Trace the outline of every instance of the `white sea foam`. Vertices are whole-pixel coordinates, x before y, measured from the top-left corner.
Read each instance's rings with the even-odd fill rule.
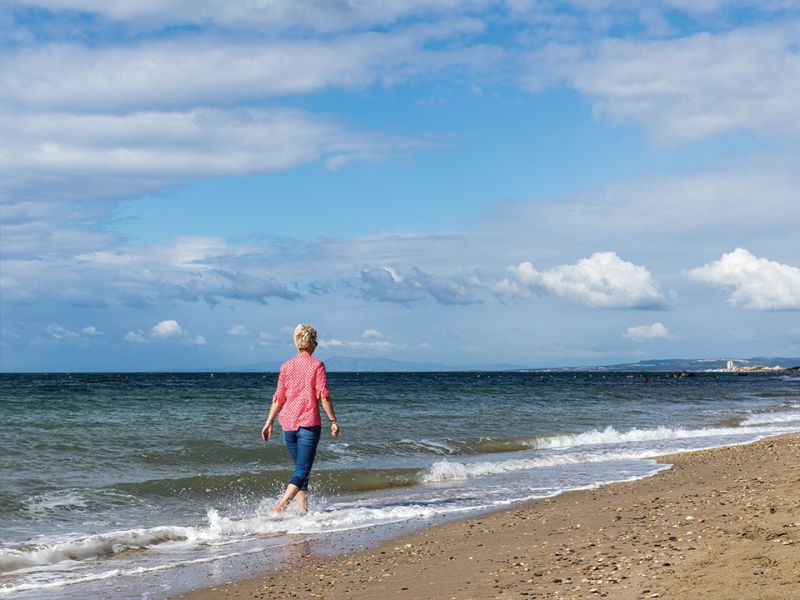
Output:
[[[614,427],[609,426],[601,430],[593,430],[576,434],[564,434],[535,439],[532,446],[538,449],[563,449],[594,445],[627,444],[632,443],[710,437],[722,437],[752,433],[757,434],[772,433],[771,427],[726,427],[691,429],[662,427],[647,429],[634,428],[624,432],[617,431]],[[769,423],[775,421],[765,421]]]
[[[759,413],[753,414],[744,419],[742,425],[747,426],[769,424],[800,422],[800,407],[795,407],[790,410],[771,412]]]
[[[64,561],[77,561],[116,554],[125,550],[143,548],[170,541],[183,541],[197,538],[196,533],[192,527],[172,527],[167,526],[148,529],[134,529],[93,535],[82,538],[67,540],[49,545],[33,545],[22,549],[0,548],[0,574],[22,569],[52,564]]]
[[[544,455],[496,461],[463,462],[444,460],[435,463],[419,477],[421,482],[428,483],[464,480],[510,472],[575,464],[625,460],[647,459],[667,453],[686,451],[754,440],[767,435],[782,433],[798,429],[791,426],[795,421],[800,421],[800,409],[792,413],[766,413],[762,416],[753,415],[753,423],[745,427],[726,427],[691,429],[661,427],[650,429],[632,429],[621,433],[611,426],[598,430],[593,430],[577,434],[567,434],[536,439],[532,444],[538,451],[555,451]],[[578,449],[583,447],[597,449],[591,451]]]
[[[65,509],[69,509],[73,510],[86,508],[87,500],[81,490],[70,488],[45,493],[30,497],[26,501],[26,507],[29,512],[35,514],[42,514]]]
[[[443,455],[447,455],[455,453],[455,448],[443,442],[426,439],[415,440],[411,439],[401,439],[398,443],[409,447],[415,450],[421,450],[425,453],[430,453]]]
[[[456,511],[473,510],[475,507],[457,506],[434,506],[410,503],[375,507],[356,505],[329,510],[313,511],[306,514],[287,512],[280,515],[273,514],[274,499],[268,499],[251,515],[237,518],[220,515],[217,510],[211,509],[207,511],[207,524],[195,527],[167,526],[144,529],[117,531],[47,544],[33,545],[16,549],[0,548],[0,570],[2,574],[62,563],[74,563],[100,557],[116,555],[127,550],[141,549],[173,543],[202,544],[218,546],[237,542],[246,537],[257,535],[315,533],[349,530],[419,518],[427,518]]]
[[[463,480],[500,474],[510,472],[565,465],[623,460],[632,460],[650,458],[660,453],[652,450],[600,453],[585,453],[563,454],[538,458],[475,462],[465,463],[448,460],[437,461],[419,477],[422,482],[429,483]]]

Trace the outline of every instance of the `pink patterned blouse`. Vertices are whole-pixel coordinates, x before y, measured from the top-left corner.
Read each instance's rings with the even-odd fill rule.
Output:
[[[273,396],[273,401],[278,403],[283,407],[278,414],[278,421],[284,431],[295,431],[302,427],[321,426],[321,419],[319,405],[319,400],[323,397],[330,397],[330,392],[327,387],[327,376],[325,367],[323,362],[304,352],[300,352],[281,366],[276,390]]]

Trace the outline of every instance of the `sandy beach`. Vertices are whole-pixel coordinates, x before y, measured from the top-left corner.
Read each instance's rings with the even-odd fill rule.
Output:
[[[572,492],[499,512],[430,527],[372,549],[332,558],[304,557],[300,551],[295,568],[213,588],[201,589],[177,597],[192,600],[304,597],[333,599],[418,598],[442,599],[535,598],[691,598],[769,600],[800,599],[800,434],[762,440],[753,444],[665,456],[659,460],[673,467],[647,479]]]

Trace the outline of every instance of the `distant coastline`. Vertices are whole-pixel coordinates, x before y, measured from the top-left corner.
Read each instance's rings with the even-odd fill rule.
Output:
[[[450,365],[435,363],[403,361],[385,358],[368,358],[336,356],[324,359],[329,372],[366,373],[370,372],[399,373],[428,372],[528,372],[547,373],[570,372],[595,372],[599,373],[622,372],[668,372],[756,374],[760,373],[800,375],[800,357],[707,358],[697,359],[653,359],[636,362],[593,366],[538,367],[504,363],[486,364]],[[214,368],[203,368],[157,371],[168,373],[278,373],[282,361],[266,361],[244,365],[232,365]],[[4,371],[0,374],[27,373],[90,373],[95,372],[116,373],[139,372],[135,371],[90,371],[73,370],[69,371]]]
[[[564,372],[568,371],[585,372],[682,372],[711,372],[726,371],[729,361],[733,361],[736,366],[735,371],[748,372],[789,372],[800,371],[800,357],[705,358],[699,359],[654,359],[641,361],[634,363],[624,363],[596,366],[570,366],[545,368],[504,363],[492,364],[444,365],[446,364],[400,361],[386,358],[367,358],[336,356],[324,359],[329,372]],[[281,362],[271,361],[237,366],[228,366],[218,372],[278,372]]]

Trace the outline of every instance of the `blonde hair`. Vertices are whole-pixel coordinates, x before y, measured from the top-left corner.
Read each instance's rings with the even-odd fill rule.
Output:
[[[293,336],[295,345],[299,351],[312,351],[317,343],[317,331],[313,326],[306,324],[298,324],[295,329]]]

